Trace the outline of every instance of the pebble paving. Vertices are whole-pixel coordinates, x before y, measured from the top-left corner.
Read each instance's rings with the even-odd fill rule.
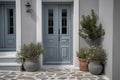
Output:
[[[104,75],[93,75],[88,72],[83,72],[76,69],[52,69],[51,67],[51,69],[36,71],[38,72],[23,72],[9,71],[0,71],[0,80],[105,80],[107,79],[104,79]]]

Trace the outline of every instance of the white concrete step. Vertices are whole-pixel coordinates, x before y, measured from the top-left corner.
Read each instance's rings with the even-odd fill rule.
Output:
[[[16,62],[10,62],[12,63],[7,62],[5,63],[0,63],[0,70],[4,70],[13,71],[20,71],[20,68],[21,64],[19,64]]]
[[[15,58],[8,58],[4,57],[6,58],[0,58],[0,63],[4,63],[9,62],[9,63],[14,62],[18,62],[18,59],[14,57]]]
[[[9,63],[0,63],[0,66],[20,66],[21,64],[13,62],[11,63],[7,62]]]
[[[0,70],[4,70],[15,71],[20,71],[20,68],[21,64],[17,63],[17,58],[16,53],[18,52],[0,52]]]
[[[13,53],[12,55],[12,53],[8,54],[3,53],[2,55],[0,52],[0,63],[11,62],[18,62],[18,60],[16,54]]]

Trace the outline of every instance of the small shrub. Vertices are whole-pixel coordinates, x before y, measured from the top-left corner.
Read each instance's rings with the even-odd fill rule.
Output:
[[[93,46],[89,48],[89,55],[87,56],[88,60],[94,60],[99,61],[104,64],[106,61],[106,55],[105,50],[100,47],[95,47]]]
[[[31,44],[25,45],[22,46],[20,52],[17,53],[17,56],[20,62],[23,63],[25,58],[30,58],[38,56],[44,52],[42,45],[39,43],[36,44],[32,43]]]
[[[88,54],[89,49],[87,48],[81,48],[79,52],[77,52],[77,57],[82,58],[86,58]]]

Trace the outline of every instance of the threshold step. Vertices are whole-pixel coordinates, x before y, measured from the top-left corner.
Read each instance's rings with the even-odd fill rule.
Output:
[[[17,52],[0,52],[0,58],[17,58]]]
[[[16,63],[12,62],[14,63],[0,63],[0,72],[1,70],[4,71],[20,71],[21,65],[21,64]]]
[[[0,58],[0,63],[16,63],[20,61],[16,58]]]
[[[8,63],[0,63],[0,66],[21,66],[21,64],[17,63],[10,63],[6,62]]]
[[[17,58],[17,56],[15,55],[0,55],[0,58]]]

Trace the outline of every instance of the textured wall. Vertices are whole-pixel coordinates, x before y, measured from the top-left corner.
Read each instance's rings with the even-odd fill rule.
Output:
[[[107,55],[107,62],[106,66],[105,73],[110,79],[111,80],[119,80],[117,79],[112,79],[112,60],[113,56],[112,58],[113,50],[113,0],[99,0],[99,11],[100,21],[101,21],[103,26],[105,30],[105,35],[103,43],[103,47],[105,48]]]
[[[23,0],[21,1],[22,9],[21,7],[22,11],[22,21],[21,19],[22,23],[22,34],[21,32],[22,36],[22,45],[25,44],[31,43],[32,42],[36,42],[36,0]],[[26,13],[26,8],[25,3],[26,5],[27,1],[30,1],[32,6],[32,13]]]

